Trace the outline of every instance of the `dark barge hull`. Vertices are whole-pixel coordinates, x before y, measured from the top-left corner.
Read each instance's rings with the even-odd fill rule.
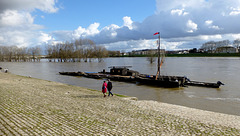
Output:
[[[155,79],[153,76],[149,77],[143,77],[127,76],[115,75],[99,73],[93,73],[75,72],[60,72],[58,73],[62,75],[75,76],[83,76],[83,77],[99,79],[106,78],[110,79],[114,81],[129,82],[136,83],[136,82],[141,84],[155,86],[171,88],[176,88],[182,86],[184,81],[184,77],[166,76],[162,76],[156,80]],[[180,79],[182,80],[177,80]]]
[[[82,72],[60,72],[58,73],[62,75],[75,76],[82,76],[84,75],[80,73]]]
[[[88,73],[77,71],[79,72],[60,72],[58,73],[62,75],[75,76],[81,76],[89,78],[100,79],[107,78],[115,81],[128,82],[132,83],[136,83],[136,82],[141,84],[154,86],[170,88],[175,88],[189,86],[207,87],[212,88],[218,88],[222,85],[225,85],[220,82],[221,83],[212,83],[193,81],[187,81],[187,79],[186,77],[176,76],[160,76],[156,81],[154,75],[144,75],[142,74],[138,76],[126,76],[116,75],[112,75],[109,73],[101,73],[103,72],[97,73]]]
[[[136,78],[136,81],[142,84],[150,85],[155,86],[164,87],[171,88],[175,88],[180,87],[181,83],[180,85],[179,81],[170,81],[162,79],[154,80],[155,79],[143,78]]]
[[[205,87],[214,88],[218,88],[222,85],[221,84],[215,83],[208,83],[204,82],[192,81],[188,81],[190,82],[186,82],[185,85],[194,86]]]

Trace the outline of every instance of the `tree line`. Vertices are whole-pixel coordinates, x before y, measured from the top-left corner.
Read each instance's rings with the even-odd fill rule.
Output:
[[[5,62],[3,61],[12,62],[20,62],[35,61],[33,62],[38,61],[40,61],[40,59],[39,55],[41,55],[41,48],[39,47],[32,47],[28,48],[24,47],[10,46],[0,46],[0,61]]]
[[[83,61],[86,62],[90,62],[94,59],[96,59],[100,62],[102,61],[104,57],[108,57],[108,55],[113,55],[111,56],[119,55],[119,52],[115,51],[107,51],[105,47],[101,46],[96,46],[96,45],[92,40],[88,39],[79,39],[72,42],[69,42],[59,43],[55,45],[46,45],[45,47],[35,46],[37,47],[32,47],[26,48],[28,47],[7,46],[0,46],[0,61],[15,62],[41,61],[40,60],[44,51],[45,55],[44,55],[49,61],[50,62],[79,62]]]
[[[202,45],[200,49],[201,49],[205,52],[207,52],[214,53],[214,52],[217,48],[222,47],[232,46],[239,50],[240,49],[239,47],[240,43],[240,39],[237,39],[232,42],[228,41],[230,40],[217,41],[219,42],[211,41],[207,42]]]
[[[93,60],[91,59],[96,59],[100,62],[101,62],[103,58],[108,56],[108,52],[105,47],[101,46],[96,46],[94,42],[92,40],[86,39],[79,39],[72,42],[59,43],[55,45],[48,45],[46,50],[47,54],[47,57],[50,62],[82,62],[80,61],[89,62],[87,61],[91,62]]]

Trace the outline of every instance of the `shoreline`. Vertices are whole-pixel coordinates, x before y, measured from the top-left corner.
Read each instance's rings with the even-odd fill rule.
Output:
[[[198,134],[222,135],[226,134],[235,135],[240,135],[240,116],[226,114],[207,111],[159,102],[155,101],[137,100],[131,97],[120,97],[116,96],[104,98],[100,91],[95,91],[85,88],[39,79],[15,75],[8,73],[4,73],[0,72],[0,97],[1,107],[0,116],[1,126],[0,135],[6,135],[10,134],[17,135],[36,135],[55,135],[61,134],[66,135],[77,135],[81,134],[92,135],[149,135],[153,134],[158,135],[189,135]]]

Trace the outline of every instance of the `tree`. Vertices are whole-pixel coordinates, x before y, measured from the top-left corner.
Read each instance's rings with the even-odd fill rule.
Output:
[[[208,52],[213,53],[215,52],[217,48],[222,47],[226,47],[230,45],[230,41],[228,40],[225,40],[221,41],[217,41],[219,42],[210,41],[205,43],[201,46],[201,50],[202,48],[204,52]]]
[[[239,50],[240,50],[239,44],[240,46],[240,39],[237,39],[233,41],[234,48],[235,46],[240,54],[240,52]]]
[[[92,40],[88,39],[78,39],[73,42],[69,42],[67,41],[64,43],[59,43],[55,45],[49,45],[46,50],[46,52],[48,55],[49,60],[53,58],[55,63],[55,58],[58,59],[58,62],[80,62],[82,58],[86,62],[89,60],[91,62],[93,58],[97,58],[99,62],[102,61],[102,58],[107,56],[107,51],[104,47],[100,46],[96,46],[94,42]]]
[[[32,47],[28,49],[28,51],[34,61],[35,62],[37,58],[36,56],[39,56],[41,53],[41,48],[37,46],[36,47]],[[38,60],[39,60],[39,59],[38,58]]]
[[[154,50],[148,50],[147,53],[148,56],[147,59],[151,64],[156,61],[156,52],[155,54]]]
[[[20,50],[20,53],[22,61],[26,62],[27,48],[25,47],[21,47],[23,48],[20,48],[19,52]]]
[[[105,47],[99,46],[95,46],[94,49],[94,55],[98,60],[98,62],[101,62],[103,57],[106,57],[108,54],[108,52]]]
[[[212,41],[211,41],[204,43],[201,47],[201,49],[205,50],[203,51],[205,52],[209,52],[213,53],[213,52],[216,47],[216,42]]]

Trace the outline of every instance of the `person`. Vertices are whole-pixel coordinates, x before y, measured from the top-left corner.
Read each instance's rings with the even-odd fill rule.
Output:
[[[108,79],[107,88],[109,93],[108,96],[110,96],[110,93],[113,97],[112,91],[111,93],[112,87],[112,81],[111,83],[110,79]]]
[[[106,97],[107,89],[107,85],[106,81],[104,81],[102,87],[102,91],[104,95],[104,97]]]
[[[5,68],[4,71],[6,73],[8,73],[8,68]]]

